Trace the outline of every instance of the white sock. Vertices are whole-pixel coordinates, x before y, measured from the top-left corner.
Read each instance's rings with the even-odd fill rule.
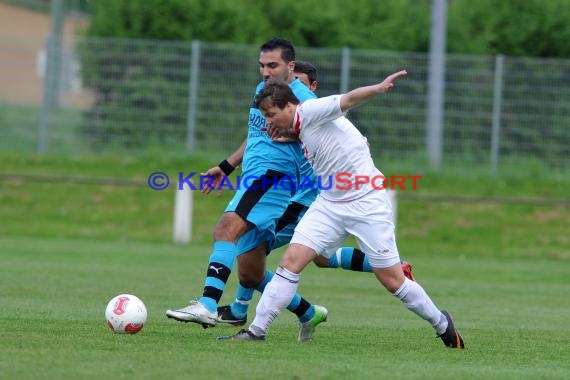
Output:
[[[444,333],[447,327],[447,320],[445,317],[429,297],[425,291],[418,283],[405,278],[404,282],[398,290],[393,295],[402,301],[407,308],[431,324],[438,335]]]
[[[289,271],[284,268],[278,267],[271,281],[267,284],[258,304],[256,310],[256,315],[249,328],[255,335],[262,336],[266,335],[268,329],[272,322],[291,301],[297,290],[300,274],[296,274]]]

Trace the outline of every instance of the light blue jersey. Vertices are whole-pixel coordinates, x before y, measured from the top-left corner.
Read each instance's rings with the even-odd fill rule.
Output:
[[[261,130],[265,125],[266,121],[260,110],[252,106],[249,113],[247,153],[244,157],[243,164],[243,175],[254,175],[265,172],[267,168],[273,169],[297,178],[300,183],[311,177],[312,183],[316,183],[312,168],[305,157],[301,146],[297,143],[275,143],[268,136],[266,132]],[[292,201],[308,206],[314,201],[318,192],[309,186],[303,186],[303,188],[297,191],[294,195]],[[297,98],[302,102],[308,99],[316,98],[316,95],[306,87],[303,83],[297,79],[290,83],[290,87]],[[256,89],[256,95],[265,86],[265,82],[260,82]],[[297,163],[294,167],[292,163],[293,157]]]
[[[252,104],[249,114],[247,144],[242,164],[243,177],[250,175],[258,175],[265,172],[269,169],[277,171],[289,175],[294,179],[300,176],[300,164],[306,161],[302,148],[299,143],[279,143],[272,141],[264,130],[266,121],[261,111]],[[290,83],[290,87],[297,98],[302,102],[308,99],[316,98],[316,95],[297,79]],[[265,82],[260,82],[256,89],[256,95],[265,86]]]
[[[285,187],[280,186],[276,188],[272,187],[263,191],[248,190],[245,186],[238,190],[226,208],[225,212],[235,212],[256,227],[240,237],[236,245],[238,254],[245,253],[265,242],[270,242],[274,240],[277,221],[282,217],[289,204],[293,201],[309,206],[316,197],[317,192],[309,187],[302,192],[293,192]],[[280,178],[287,176],[297,183],[305,176],[312,176],[313,171],[305,157],[302,147],[298,142],[286,143],[280,143],[272,141],[264,130],[266,120],[259,109],[251,106],[249,116],[249,126],[247,142],[242,164],[242,178],[266,176],[273,178]],[[302,83],[297,79],[289,84],[293,92],[301,102],[317,97]],[[266,82],[261,82],[256,89],[256,95],[264,86]]]

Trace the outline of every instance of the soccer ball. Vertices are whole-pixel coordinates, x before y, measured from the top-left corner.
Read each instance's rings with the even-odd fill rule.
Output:
[[[105,311],[105,315],[108,327],[118,333],[128,333],[133,334],[138,332],[142,329],[147,318],[147,310],[142,300],[135,296],[130,294],[120,294],[109,301]]]

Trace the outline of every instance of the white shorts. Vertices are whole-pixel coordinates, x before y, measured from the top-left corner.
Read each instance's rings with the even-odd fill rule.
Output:
[[[354,236],[360,248],[367,256],[371,266],[377,268],[384,268],[392,266],[400,262],[399,254],[396,245],[392,209],[388,195],[385,190],[373,190],[357,200],[342,202],[331,202],[319,195],[309,208],[297,226],[290,243],[296,243],[304,245],[316,251],[318,255],[329,255],[350,235]]]

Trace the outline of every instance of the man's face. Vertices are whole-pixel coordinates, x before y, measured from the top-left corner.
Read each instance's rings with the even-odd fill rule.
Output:
[[[305,73],[295,72],[294,75],[297,78],[307,87],[312,91],[315,91],[317,87],[317,82],[310,83],[310,81],[307,74]]]
[[[294,118],[296,109],[296,105],[289,103],[282,109],[275,105],[273,102],[270,101],[260,106],[260,108],[266,120],[267,124],[272,126],[277,129],[281,132],[284,132],[292,128]]]
[[[293,72],[294,62],[287,63],[282,59],[281,54],[281,49],[274,49],[276,50],[261,52],[259,60],[260,69],[260,73],[264,81],[267,81],[268,79],[277,78],[285,81],[290,82],[292,70]]]

